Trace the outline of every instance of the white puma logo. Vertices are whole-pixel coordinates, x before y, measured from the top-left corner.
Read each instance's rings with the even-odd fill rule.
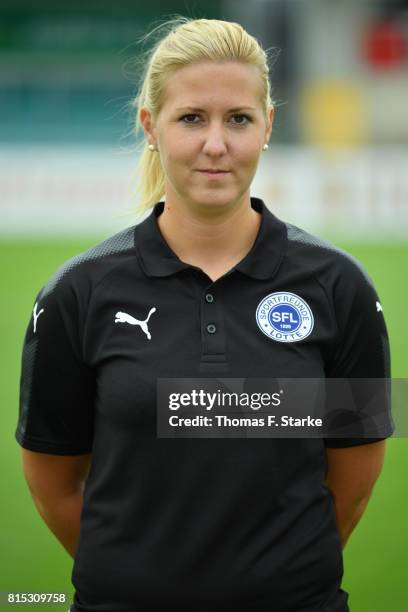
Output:
[[[36,302],[33,310],[34,326],[34,334],[36,331],[36,327],[38,318],[40,315],[40,314],[44,312],[44,311],[43,307],[37,314],[37,310],[38,302]]]
[[[376,306],[377,312],[382,312],[383,310],[381,305],[379,301],[376,301]]]
[[[154,306],[150,310],[146,319],[141,321],[126,313],[121,311],[117,312],[115,316],[115,323],[128,323],[132,325],[139,325],[150,341],[151,335],[148,329],[147,323],[151,315],[157,310]]]

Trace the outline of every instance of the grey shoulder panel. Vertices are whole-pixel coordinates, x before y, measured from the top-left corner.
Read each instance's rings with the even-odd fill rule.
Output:
[[[286,223],[288,240],[289,242],[302,244],[306,246],[314,247],[319,250],[327,251],[338,256],[338,260],[348,261],[356,268],[360,271],[367,283],[373,286],[373,282],[367,272],[359,261],[349,253],[327,241],[324,240],[290,223]]]
[[[113,254],[130,250],[134,247],[134,234],[135,226],[131,226],[108,238],[102,242],[84,252],[74,256],[65,262],[51,277],[45,285],[41,293],[41,297],[44,297],[53,291],[54,289],[64,276],[83,262],[102,258]]]
[[[20,401],[19,418],[17,426],[17,432],[19,436],[23,436],[27,428],[27,424],[30,400],[33,381],[33,374],[38,342],[38,338],[34,338],[24,343],[22,356],[20,388]]]

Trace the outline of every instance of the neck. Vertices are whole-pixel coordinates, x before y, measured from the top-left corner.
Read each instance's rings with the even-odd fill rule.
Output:
[[[186,208],[167,200],[162,213],[157,219],[160,230],[164,238],[170,247],[183,262],[200,267],[226,266],[239,261],[249,252],[256,238],[261,221],[261,215],[252,208],[249,197],[233,207],[214,210],[205,209],[201,210],[194,210]]]

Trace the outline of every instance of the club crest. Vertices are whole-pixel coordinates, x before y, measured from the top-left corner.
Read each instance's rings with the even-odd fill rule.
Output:
[[[276,292],[268,295],[262,299],[257,308],[256,313],[256,319],[258,326],[263,333],[273,340],[280,342],[297,342],[304,339],[312,332],[314,324],[314,319],[313,314],[308,304],[300,297],[294,293],[286,292]]]

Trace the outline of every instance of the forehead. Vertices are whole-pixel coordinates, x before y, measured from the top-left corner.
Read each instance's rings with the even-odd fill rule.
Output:
[[[262,83],[258,68],[254,66],[235,61],[215,62],[211,61],[188,65],[178,69],[169,76],[165,85],[162,98],[163,102],[162,109],[173,110],[177,107],[189,106],[201,108],[205,105],[223,105],[227,104],[231,106],[260,106],[262,95]]]

